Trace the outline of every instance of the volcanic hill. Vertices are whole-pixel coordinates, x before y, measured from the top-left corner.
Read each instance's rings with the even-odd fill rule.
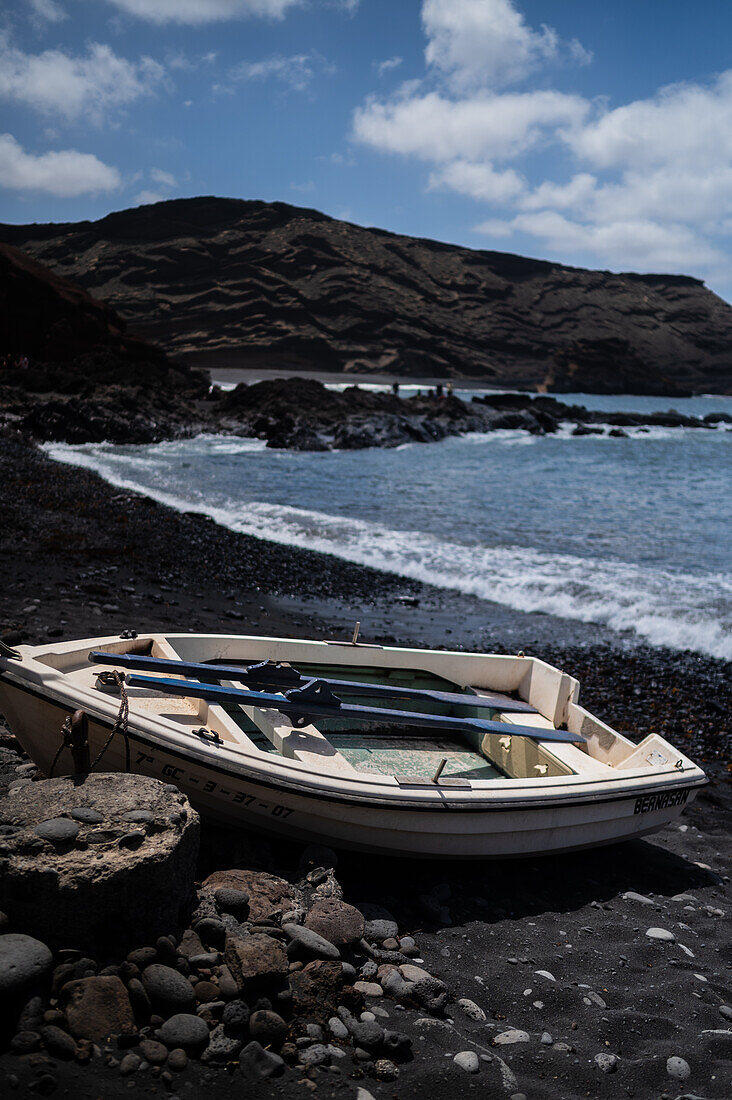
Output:
[[[624,392],[670,395],[698,392],[732,393],[732,308],[696,279],[681,275],[618,274],[574,268],[500,252],[480,251],[358,226],[286,204],[204,197],[169,201],[115,213],[95,222],[0,227],[0,237],[112,305],[136,334],[159,342],[171,353],[196,366],[348,371],[358,374],[388,372],[398,376],[479,379],[497,387],[617,393]]]

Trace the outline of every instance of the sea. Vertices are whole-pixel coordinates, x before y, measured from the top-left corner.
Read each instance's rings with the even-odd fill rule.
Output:
[[[311,549],[525,611],[537,611],[605,626],[640,642],[732,659],[732,424],[706,430],[672,428],[628,429],[628,439],[603,436],[574,437],[569,423],[556,434],[538,437],[510,430],[470,434],[427,445],[414,443],[395,449],[314,453],[269,449],[263,441],[215,435],[153,445],[47,444],[46,449],[54,459],[94,470],[115,486],[137,490],[179,510],[205,514],[233,530],[289,545]],[[697,416],[715,412],[732,413],[732,398],[709,395],[684,399],[570,394],[560,400],[598,410],[676,411]],[[476,390],[455,392],[470,400]]]

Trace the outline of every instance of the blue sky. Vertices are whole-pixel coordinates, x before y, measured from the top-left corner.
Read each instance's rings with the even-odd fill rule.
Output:
[[[8,222],[73,221],[164,198],[209,194],[292,202],[363,224],[400,232],[612,270],[673,271],[695,274],[732,301],[732,3],[722,0],[398,0],[10,0],[0,15],[0,217]]]

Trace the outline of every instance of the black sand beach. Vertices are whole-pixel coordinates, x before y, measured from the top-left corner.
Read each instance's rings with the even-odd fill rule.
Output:
[[[341,1072],[287,1070],[284,1077],[258,1085],[256,1096],[356,1096],[359,1086],[378,1099],[457,1096],[535,1098],[695,1096],[718,1100],[731,1096],[732,1014],[729,980],[729,840],[732,800],[726,767],[731,694],[729,665],[709,658],[641,646],[594,625],[517,612],[319,555],[235,534],[197,516],[179,514],[138,495],[111,488],[95,475],[55,463],[17,436],[0,437],[0,635],[12,644],[156,629],[346,637],[359,619],[364,640],[420,646],[532,652],[579,676],[584,705],[635,739],[657,729],[706,767],[711,783],[678,823],[648,840],[567,856],[533,861],[461,865],[394,861],[341,854],[337,874],[348,902],[372,902],[391,911],[402,934],[415,936],[426,971],[446,981],[452,997],[444,1019],[421,1024],[424,1014],[382,998],[393,1024],[412,1038],[413,1060],[402,1065],[397,1080],[379,1082],[348,1060]],[[191,1065],[171,1082],[152,1071],[123,1079],[116,1068],[121,1052],[111,1050],[85,1067],[40,1053],[0,1056],[0,1089],[23,1095],[54,1090],[71,1097],[173,1094],[182,1097],[244,1095],[241,1077],[220,1066]],[[301,849],[257,837],[229,837],[208,828],[203,837],[201,875],[235,865],[269,870],[294,882]],[[0,764],[5,787],[21,761],[16,741],[0,727]],[[484,1055],[474,1076],[452,1062],[462,1050]],[[463,997],[475,1002],[487,1018],[474,1020],[456,1004]],[[671,932],[674,940],[654,940],[645,933],[655,926]]]

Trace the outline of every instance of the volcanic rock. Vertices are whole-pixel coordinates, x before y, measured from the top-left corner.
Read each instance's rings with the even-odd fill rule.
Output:
[[[346,370],[362,373],[387,371],[405,377],[480,377],[498,387],[634,393],[730,392],[729,348],[732,343],[732,309],[696,279],[680,275],[637,275],[585,270],[494,251],[481,251],[364,228],[282,203],[250,202],[209,196],[163,202],[111,214],[95,222],[0,227],[0,237],[106,300],[139,332],[199,365],[261,368],[274,362],[288,369]]]
[[[128,993],[120,979],[113,976],[94,976],[69,982],[63,986],[59,1002],[65,1013],[71,1035],[78,1039],[89,1039],[100,1042],[112,1035],[130,1034],[135,1031],[135,1021]]]

